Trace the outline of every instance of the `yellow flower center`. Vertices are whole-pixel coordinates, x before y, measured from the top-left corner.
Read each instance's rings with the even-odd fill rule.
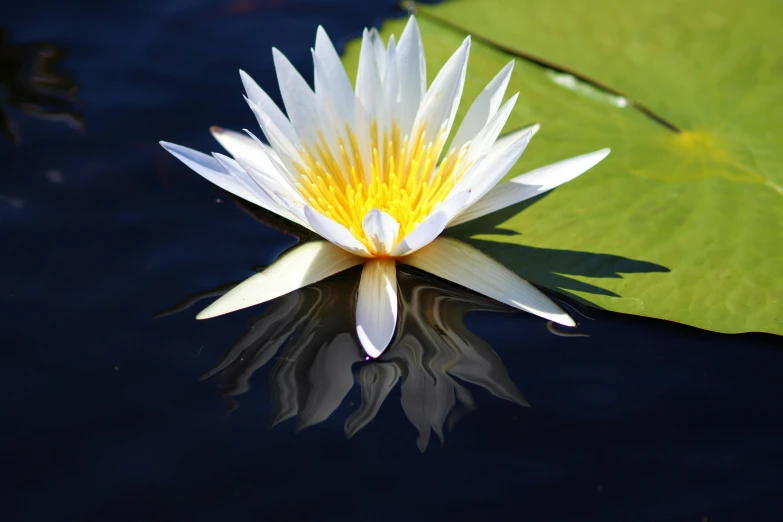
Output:
[[[373,121],[370,127],[371,158],[363,159],[356,136],[350,126],[346,124],[345,133],[335,140],[340,153],[335,154],[322,133],[318,131],[318,141],[304,146],[301,156],[304,164],[293,164],[299,176],[297,189],[313,208],[344,226],[373,253],[373,247],[363,231],[362,222],[368,212],[377,209],[387,213],[400,224],[398,240],[410,232],[430,214],[435,206],[442,202],[470,166],[463,161],[467,146],[449,150],[439,165],[437,161],[447,136],[443,128],[432,141],[421,129],[426,126],[420,124],[410,140],[408,136],[401,138],[396,121],[380,137],[377,122]]]

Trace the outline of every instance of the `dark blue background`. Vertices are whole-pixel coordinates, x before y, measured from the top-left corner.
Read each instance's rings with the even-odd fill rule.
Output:
[[[243,100],[237,69],[244,68],[276,96],[270,47],[279,47],[310,80],[310,51],[317,24],[323,24],[339,47],[369,26],[402,13],[392,1],[184,0],[29,2],[4,3],[0,22],[17,44],[46,40],[68,51],[63,68],[79,83],[84,132],[9,109],[21,138],[19,146],[0,138],[0,312],[0,474],[0,519],[14,521],[502,520],[567,521],[742,521],[783,519],[782,354],[779,338],[759,335],[722,336],[668,323],[588,311],[597,321],[583,321],[590,338],[556,338],[537,318],[520,313],[470,315],[468,325],[494,347],[532,408],[528,410],[480,393],[481,408],[462,421],[441,446],[434,442],[423,455],[415,447],[416,432],[401,412],[395,391],[375,421],[349,441],[343,436],[343,422],[360,396],[356,387],[331,419],[295,435],[292,420],[269,430],[270,398],[264,370],[230,417],[213,383],[197,381],[258,310],[250,310],[205,322],[195,322],[193,310],[152,322],[154,313],[195,292],[249,276],[253,267],[271,261],[295,240],[248,217],[210,185],[166,154],[156,143],[162,139],[204,150],[218,150],[207,130],[213,124],[239,129],[255,125]]]

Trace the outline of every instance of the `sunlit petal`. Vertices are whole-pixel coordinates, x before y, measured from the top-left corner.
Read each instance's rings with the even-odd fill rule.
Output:
[[[399,73],[400,91],[399,96],[401,101],[397,115],[400,128],[404,134],[409,134],[421,102],[426,92],[426,63],[420,31],[415,18],[411,16],[403,31],[397,46],[396,59]]]
[[[473,139],[476,135],[495,115],[500,107],[514,67],[514,61],[511,61],[493,78],[472,104],[465,116],[452,141],[452,147],[460,147],[465,143]]]
[[[364,260],[326,241],[314,241],[297,246],[282,256],[265,270],[252,276],[235,287],[197,315],[197,319],[207,319],[265,302],[300,288],[316,282],[361,263]]]
[[[466,287],[472,290],[514,307],[566,326],[575,326],[573,319],[551,300],[536,288],[496,261],[471,246],[450,238],[438,238],[427,246],[400,261]]]
[[[449,226],[455,225],[469,221],[523,201],[550,190],[577,177],[604,159],[609,153],[611,149],[603,149],[595,152],[571,158],[539,168],[511,179],[507,182],[497,185],[473,205],[468,208],[451,222]]]
[[[399,223],[391,216],[387,213],[373,208],[365,217],[363,221],[363,229],[366,236],[370,242],[375,254],[388,255],[396,243],[399,231]]]
[[[277,49],[273,48],[273,57],[281,94],[289,118],[300,138],[307,139],[313,139],[317,128],[315,117],[317,113],[317,107],[314,92],[296,69],[284,55]]]
[[[378,259],[365,262],[359,286],[356,307],[356,313],[357,333],[362,346],[369,356],[376,358],[387,348],[393,336],[396,325],[398,305],[395,261],[390,259]]]
[[[298,138],[292,124],[282,111],[266,92],[244,71],[240,69],[240,76],[245,89],[247,98],[260,108],[260,110],[270,118],[274,122],[275,126],[285,136],[287,140],[293,143],[298,142]]]
[[[337,111],[343,122],[353,122],[354,93],[350,81],[337,52],[323,27],[319,26],[316,35],[316,41],[314,51],[317,58],[322,67],[322,75],[317,75],[315,81],[316,94],[323,89],[327,90],[335,104]]]
[[[424,98],[418,111],[414,125],[414,133],[422,132],[431,139],[442,132],[448,134],[452,125],[463,90],[470,46],[470,37],[468,36],[460,47],[449,59],[433,81]]]
[[[160,142],[163,147],[174,156],[203,177],[221,188],[243,199],[260,206],[264,206],[263,199],[259,197],[255,191],[248,190],[243,183],[236,179],[227,172],[214,157],[199,152],[180,145],[166,142]]]
[[[352,233],[347,228],[324,215],[317,212],[307,205],[304,209],[304,214],[311,227],[320,235],[324,238],[347,251],[359,256],[370,257],[370,253],[364,245],[356,239]]]
[[[275,167],[270,160],[270,155],[276,155],[273,148],[265,144],[256,141],[248,135],[220,127],[214,126],[209,129],[213,136],[225,150],[229,152],[234,158],[243,157],[251,160],[263,170],[271,173],[275,171]]]
[[[423,247],[431,242],[445,229],[449,222],[458,212],[464,208],[469,198],[470,192],[466,191],[454,195],[445,202],[434,212],[410,233],[404,237],[392,251],[392,256],[405,256]]]
[[[496,185],[515,164],[527,146],[532,136],[532,132],[528,131],[501,153],[493,159],[485,158],[480,167],[475,172],[470,174],[470,178],[466,180],[461,188],[465,190],[471,190],[471,194],[467,205],[467,209]]]

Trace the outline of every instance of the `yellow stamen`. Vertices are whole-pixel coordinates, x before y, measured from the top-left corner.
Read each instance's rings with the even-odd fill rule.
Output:
[[[402,239],[427,217],[446,197],[470,166],[465,160],[466,146],[449,151],[439,166],[437,161],[447,137],[444,127],[431,141],[424,131],[425,125],[421,125],[409,136],[402,137],[395,120],[389,129],[380,130],[378,121],[372,121],[369,131],[369,165],[364,165],[359,141],[349,125],[345,126],[345,136],[339,136],[333,142],[338,150],[332,150],[324,135],[319,130],[316,142],[304,145],[300,151],[302,162],[294,165],[298,178],[297,188],[302,195],[315,209],[346,227],[372,252],[372,245],[363,232],[362,221],[369,210],[378,209],[391,215],[400,225],[398,239]]]

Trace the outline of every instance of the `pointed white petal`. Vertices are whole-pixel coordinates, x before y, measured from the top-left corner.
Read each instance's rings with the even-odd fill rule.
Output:
[[[371,116],[365,108],[358,95],[355,98],[355,109],[354,136],[361,160],[361,164],[363,167],[363,176],[367,185],[371,184],[372,174],[369,166],[372,160],[372,149],[370,141],[370,124]]]
[[[278,162],[279,164],[280,159],[277,153],[273,147],[261,141],[257,136],[247,129],[243,129],[243,131],[249,139],[251,139],[256,145],[262,149],[267,156],[273,163]],[[225,132],[231,132],[224,129],[222,130]]]
[[[314,231],[306,219],[304,219],[302,212],[292,212],[291,207],[296,205],[291,202],[296,202],[301,209],[303,204],[299,195],[284,183],[282,183],[277,179],[269,176],[265,173],[260,171],[252,161],[239,157],[236,163],[249,177],[255,184],[269,202],[269,207],[263,206],[273,212],[312,231]]]
[[[527,131],[523,136],[492,160],[488,157],[483,160],[479,168],[465,176],[459,183],[461,190],[472,190],[468,203],[466,204],[467,209],[483,196],[496,185],[515,164],[527,146],[532,136],[532,131]]]
[[[244,184],[230,175],[220,164],[214,157],[199,152],[179,145],[162,141],[160,144],[169,152],[197,173],[219,187],[243,199],[260,206],[264,206],[261,200],[254,191],[248,190]]]
[[[213,136],[225,150],[229,152],[234,158],[243,157],[253,161],[258,167],[267,172],[274,172],[275,168],[268,156],[275,153],[272,147],[256,141],[248,135],[216,126],[211,126],[210,130]]]
[[[490,148],[487,158],[490,162],[495,159],[528,132],[531,132],[531,138],[536,135],[540,128],[540,124],[533,124],[510,132],[497,138]]]
[[[267,161],[263,164],[272,166],[272,170],[262,169],[262,171],[265,175],[278,181],[279,183],[288,187],[291,192],[296,192],[295,185],[296,178],[286,167],[283,163],[283,157],[287,164],[291,164],[293,158],[286,156],[281,157],[272,147],[267,145],[260,141],[253,133],[246,129],[243,131],[262,149]]]
[[[236,161],[229,157],[219,153],[213,153],[213,156],[218,162],[224,170],[258,198],[260,202],[260,206],[270,211],[290,219],[288,212],[274,201],[269,195],[266,189],[255,179]]]
[[[240,70],[240,76],[246,91],[247,98],[255,104],[274,122],[275,126],[285,136],[287,140],[293,143],[298,143],[298,138],[294,129],[290,121],[276,104],[245,71]]]
[[[271,171],[261,168],[255,161],[242,156],[236,156],[236,162],[249,176],[254,183],[270,194],[279,193],[286,195],[290,199],[304,204],[302,198],[279,174],[276,169]]]
[[[196,319],[206,319],[265,302],[321,280],[363,262],[362,258],[352,255],[344,250],[325,241],[313,241],[298,246],[287,252],[261,273],[256,274],[239,284],[199,314]]]
[[[373,43],[374,39],[371,32],[365,29],[363,34],[356,80],[356,96],[361,103],[371,120],[377,117],[379,112],[382,107],[381,103],[383,99],[381,79],[379,68],[376,58],[375,48]]]
[[[496,114],[500,106],[513,70],[514,62],[513,60],[494,77],[471,105],[453,139],[451,147],[458,148],[475,137]]]
[[[573,319],[551,300],[536,288],[496,261],[471,246],[450,238],[440,237],[422,249],[399,261],[410,265],[463,286],[501,302],[566,326],[575,326]]]
[[[324,140],[327,148],[334,157],[340,157],[340,151],[339,140],[344,134],[345,125],[353,123],[353,94],[351,93],[351,100],[350,114],[346,114],[348,110],[345,106],[338,108],[338,104],[333,95],[334,94],[327,77],[326,68],[321,62],[315,51],[311,49],[314,69],[315,95],[315,101],[318,113],[316,117],[317,125],[322,132],[316,135]],[[345,175],[343,179],[347,181],[349,176]]]
[[[303,162],[296,144],[288,139],[283,132],[282,133],[273,120],[257,105],[251,100],[246,98],[247,102],[254,114],[265,136],[273,148],[277,155],[277,160],[283,168],[278,170],[283,177],[292,178],[291,173],[296,171],[293,164],[297,163],[302,164]],[[271,158],[275,164],[275,158]]]
[[[319,26],[317,30],[316,41],[314,52],[322,68],[322,78],[316,77],[316,93],[321,89],[327,89],[336,106],[338,114],[344,122],[353,122],[354,92],[347,74],[337,52],[323,27]]]
[[[396,60],[398,69],[400,89],[399,98],[401,102],[397,114],[399,126],[403,135],[409,135],[421,102],[426,92],[426,66],[421,35],[415,18],[411,16],[401,36],[396,52]]]
[[[278,126],[276,120],[269,115],[258,105],[249,98],[245,99],[255,116],[267,140],[275,152],[281,157],[299,158],[297,147],[299,140],[298,136],[292,141]]]
[[[430,140],[434,140],[442,127],[448,135],[462,94],[470,46],[470,36],[468,36],[460,47],[449,59],[438,74],[427,92],[418,111],[414,125],[414,134],[420,129],[426,132],[426,137]]]
[[[369,356],[376,358],[382,354],[389,344],[393,336],[396,325],[398,306],[396,276],[396,264],[394,260],[388,259],[374,259],[366,262],[363,269],[359,286],[356,308],[357,333],[363,347]]]
[[[577,177],[604,159],[609,153],[611,149],[603,149],[595,152],[571,158],[546,166],[534,170],[514,178],[505,183],[497,185],[484,196],[458,216],[448,225],[451,226],[466,222],[518,203],[552,189]]]
[[[512,111],[518,97],[518,93],[516,93],[505,103],[487,123],[471,140],[465,159],[467,161],[475,161],[478,157],[486,155],[488,157],[487,165],[491,164],[494,160],[496,156],[489,157],[494,145],[499,135],[506,123]],[[503,153],[505,149],[497,152]],[[513,141],[509,146],[514,143]]]
[[[440,205],[420,224],[413,230],[403,238],[391,252],[391,256],[403,256],[408,255],[425,246],[434,240],[445,229],[449,222],[456,214],[462,210],[468,201],[470,195],[470,191],[465,191],[450,196]]]
[[[301,140],[314,140],[317,129],[317,106],[314,92],[287,58],[277,49],[273,47],[273,57],[281,94],[288,116]]]
[[[367,249],[347,228],[308,206],[304,206],[304,215],[314,231],[330,242],[356,255],[366,257],[372,256]]]
[[[384,77],[383,78],[384,100],[384,112],[383,121],[386,129],[391,134],[391,128],[392,120],[396,117],[398,104],[398,98],[400,89],[399,74],[396,58],[396,46],[393,34],[389,43],[387,54],[387,63]]]
[[[385,76],[386,72],[386,59],[387,55],[385,46],[379,33],[376,28],[372,28],[369,32],[370,42],[372,46],[379,75],[382,80]]]
[[[388,255],[396,243],[399,231],[399,224],[389,213],[374,209],[367,213],[363,220],[362,225],[365,235],[370,241],[375,253],[381,255]]]
[[[566,159],[531,171],[511,179],[508,183],[530,186],[538,186],[540,192],[549,190],[575,178],[601,161],[611,152],[611,149],[606,148],[594,152]]]

